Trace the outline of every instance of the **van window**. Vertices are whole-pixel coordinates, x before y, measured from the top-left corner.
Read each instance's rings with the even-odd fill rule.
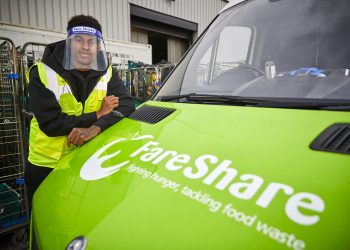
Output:
[[[225,95],[247,97],[310,99],[350,100],[350,46],[350,35],[348,31],[350,16],[350,1],[344,0],[329,1],[323,0],[307,0],[299,2],[279,0],[281,1],[250,1],[231,8],[221,13],[206,32],[199,42],[185,58],[186,64],[182,79],[168,79],[176,86],[159,91],[158,96],[194,93],[198,94]],[[266,70],[271,70],[272,66],[275,73],[272,77],[265,74]],[[178,93],[166,93],[167,89],[178,90]],[[179,73],[175,71],[175,76],[179,77]]]
[[[250,42],[251,36],[251,29],[246,27],[233,26],[229,26],[224,28],[220,34],[217,47],[217,55],[215,59],[214,71],[213,76],[213,80],[227,70],[234,68],[236,63],[247,63],[248,50]]]

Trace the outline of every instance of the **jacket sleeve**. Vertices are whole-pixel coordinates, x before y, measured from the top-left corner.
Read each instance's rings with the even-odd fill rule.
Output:
[[[113,112],[107,115],[101,117],[95,124],[96,126],[100,127],[102,131],[114,124],[118,122],[124,117],[128,116],[130,114],[135,110],[134,105],[133,98],[130,94],[128,90],[120,79],[119,80],[118,73],[113,69],[112,77],[108,85],[107,91],[107,95],[113,95],[119,97],[119,106],[113,110]]]
[[[46,135],[51,137],[68,135],[74,127],[81,127],[86,128],[92,125],[97,121],[96,112],[86,113],[79,116],[71,115],[62,112],[61,108],[55,97],[54,93],[45,87],[45,86],[41,81],[39,76],[37,67],[34,67],[30,72],[30,81],[28,89],[30,101],[34,115],[38,122],[40,128]]]

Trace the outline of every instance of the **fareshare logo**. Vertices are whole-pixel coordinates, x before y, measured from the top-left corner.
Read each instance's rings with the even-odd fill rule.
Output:
[[[122,167],[129,163],[129,160],[123,162],[113,166],[104,168],[102,166],[103,162],[104,162],[119,154],[122,150],[119,150],[109,155],[101,157],[104,152],[113,145],[129,139],[124,138],[119,139],[109,143],[96,152],[85,162],[80,171],[80,175],[83,180],[91,181],[92,180],[98,180],[109,176],[119,171],[121,167]],[[140,140],[148,138],[154,138],[150,135],[145,135],[138,137],[130,139],[133,141]]]
[[[121,150],[112,153],[101,157],[102,154],[111,146],[126,140],[126,138],[121,138],[106,145],[91,156],[84,164],[80,172],[81,178],[85,180],[98,180],[111,175],[120,170],[120,168],[129,163],[132,158],[135,158],[150,165],[162,165],[169,171],[181,171],[184,176],[188,179],[197,180],[218,190],[227,192],[235,198],[248,201],[249,200],[255,201],[255,205],[263,208],[267,208],[276,200],[280,200],[282,195],[286,201],[284,211],[289,219],[298,224],[305,226],[310,226],[316,224],[320,219],[319,213],[322,213],[325,209],[325,204],[321,197],[312,193],[306,192],[296,192],[292,186],[283,183],[275,182],[268,183],[260,176],[249,173],[244,173],[240,174],[236,168],[232,167],[232,161],[227,159],[220,160],[217,156],[210,154],[201,155],[195,158],[189,154],[181,153],[171,150],[167,150],[159,146],[161,143],[152,140],[145,143],[130,154],[128,159],[114,166],[103,168],[101,163],[119,154]],[[154,137],[150,135],[145,135],[130,139],[131,141],[135,141],[145,139],[153,139]]]

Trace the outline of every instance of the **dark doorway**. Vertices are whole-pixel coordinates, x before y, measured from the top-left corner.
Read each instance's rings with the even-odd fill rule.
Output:
[[[148,43],[152,45],[152,64],[155,64],[161,62],[162,60],[167,61],[168,59],[168,54],[167,37],[169,36],[159,33],[153,32],[149,32],[148,37]]]
[[[148,44],[152,44],[152,63],[155,64],[160,62],[163,60],[173,63],[179,62],[178,61],[188,48],[190,43],[192,42],[193,34],[198,31],[198,24],[190,21],[151,10],[143,7],[130,4],[131,38],[131,42],[144,43],[148,40]]]

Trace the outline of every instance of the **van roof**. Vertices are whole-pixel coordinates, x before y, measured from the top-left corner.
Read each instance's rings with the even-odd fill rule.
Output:
[[[224,8],[220,11],[220,13],[229,8],[246,0],[230,0],[229,3],[226,4]]]

